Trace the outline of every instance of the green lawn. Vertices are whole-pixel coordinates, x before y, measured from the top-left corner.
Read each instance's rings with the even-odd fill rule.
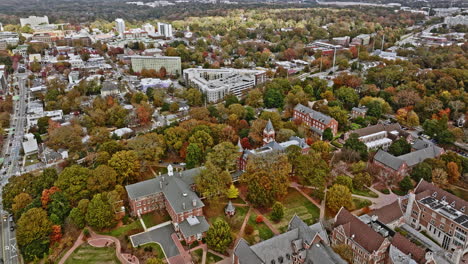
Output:
[[[191,252],[193,262],[196,264],[201,264],[202,262],[202,257],[203,251],[202,249],[198,249],[196,250]]]
[[[113,236],[118,238],[119,237],[126,234],[130,231],[135,229],[139,229],[141,233],[142,231],[143,233],[143,229],[139,220],[135,220],[135,221],[127,225],[119,227],[107,232],[102,232],[102,234],[107,235]]]
[[[162,213],[152,212],[142,216],[143,221],[145,224],[146,228],[149,228],[156,225],[166,222],[170,220],[170,218],[169,214],[165,213]]]
[[[207,252],[206,261],[207,264],[213,264],[222,260],[222,258],[216,255],[211,253],[212,252]]]
[[[352,193],[358,195],[372,198],[376,198],[379,196],[376,193],[368,189],[364,190],[365,191],[359,190],[355,190],[353,187]]]
[[[288,188],[288,194],[282,202],[285,208],[285,212],[284,216],[282,220],[276,223],[271,220],[271,213],[267,213],[267,218],[271,221],[276,228],[281,231],[284,231],[292,217],[296,214],[306,223],[310,225],[314,223],[319,219],[320,215],[320,209],[311,202],[294,188]]]
[[[120,264],[120,262],[117,258],[115,254],[115,248],[111,247],[98,248],[85,244],[76,249],[72,254],[65,262],[65,264]]]
[[[165,259],[165,255],[164,252],[159,244],[155,243],[150,243],[142,245],[141,246],[142,248],[152,252],[156,258]]]
[[[248,225],[252,226],[255,232],[251,235],[246,235],[246,239],[250,244],[254,244],[264,240],[266,240],[274,236],[273,232],[266,224],[262,223],[258,223],[256,222],[257,214],[253,213],[251,213],[251,214],[248,221]]]
[[[212,224],[217,218],[221,218],[230,224],[232,232],[236,235],[239,232],[249,207],[245,206],[235,206],[236,212],[234,216],[230,217],[226,216],[224,212],[224,209],[227,204],[227,201],[223,201],[215,204],[207,203],[204,209],[205,215],[210,223]]]
[[[351,211],[356,210],[372,205],[372,202],[370,200],[364,199],[353,197],[353,207]]]

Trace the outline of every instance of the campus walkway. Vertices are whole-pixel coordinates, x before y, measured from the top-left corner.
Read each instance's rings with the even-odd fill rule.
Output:
[[[90,245],[94,247],[106,247],[115,244],[116,255],[121,262],[125,264],[140,264],[139,259],[135,256],[121,252],[121,246],[120,242],[117,238],[110,236],[96,234],[95,232],[88,228],[90,231],[90,236],[85,242],[83,231],[82,231],[72,247],[67,252],[61,259],[57,264],[64,264],[65,262],[72,254],[77,248],[86,242]]]

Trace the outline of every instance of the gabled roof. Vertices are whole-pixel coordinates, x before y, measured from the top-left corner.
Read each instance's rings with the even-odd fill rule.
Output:
[[[371,253],[379,249],[383,242],[384,242],[385,238],[383,237],[366,224],[350,213],[349,211],[342,207],[338,213],[335,218],[335,227],[343,226],[347,237],[349,237],[366,250]]]
[[[391,244],[397,248],[402,252],[407,255],[411,254],[412,258],[419,263],[424,263],[426,262],[425,257],[426,253],[425,250],[410,241],[405,237],[398,233],[396,233],[393,238]]]
[[[299,104],[294,107],[294,110],[304,113],[308,114],[312,119],[320,121],[321,123],[328,124],[333,120],[335,120],[333,118],[320,112],[314,110],[301,104]]]
[[[373,216],[377,216],[379,221],[385,224],[388,224],[402,217],[403,213],[398,201],[395,201],[395,202],[380,208],[369,213],[368,215]]]
[[[234,250],[234,254],[238,257],[239,261],[240,264],[263,264],[263,262],[256,254],[251,248],[249,244],[242,237],[237,244]]]
[[[398,157],[406,162],[408,166],[412,167],[413,166],[424,161],[426,159],[434,158],[438,156],[443,153],[443,149],[434,145],[433,145],[426,148],[415,151],[399,156]]]
[[[181,231],[185,238],[199,234],[203,234],[204,232],[208,231],[209,227],[209,225],[204,216],[192,216],[192,217],[185,219],[183,222],[179,223],[179,226]]]
[[[165,174],[152,179],[125,186],[129,197],[132,200],[140,199],[151,195],[155,195],[162,192],[169,203],[176,213],[179,213],[205,206],[196,193],[192,191],[190,187],[194,182],[194,177],[199,174],[202,168],[195,168],[177,173],[172,176]]]
[[[380,123],[378,124],[351,131],[350,132],[351,134],[354,133],[358,134],[359,137],[365,136],[373,134],[384,131],[388,132],[398,130],[396,131],[401,130],[401,126],[397,123],[389,124],[384,124]]]
[[[379,162],[383,164],[388,167],[392,168],[394,170],[398,170],[405,161],[396,157],[389,153],[381,149],[380,148],[376,154],[375,153],[374,160]]]
[[[440,200],[445,196],[445,200],[449,205],[453,202],[455,202],[455,204],[454,208],[458,210],[459,210],[464,207],[465,207],[465,212],[468,212],[468,202],[465,200],[446,191],[436,186],[432,183],[430,183],[422,179],[418,184],[415,189],[416,199],[423,198],[427,196],[431,196],[435,194],[435,199]]]

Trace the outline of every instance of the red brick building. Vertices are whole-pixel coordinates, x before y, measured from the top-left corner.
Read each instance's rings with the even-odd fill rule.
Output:
[[[326,128],[330,128],[334,136],[338,133],[338,122],[331,117],[320,112],[314,110],[301,104],[297,104],[294,109],[293,118],[295,120],[300,120],[304,124],[310,127],[311,130],[321,136]]]
[[[161,175],[155,178],[126,186],[131,210],[131,214],[135,216],[153,212],[159,210],[166,210],[170,217],[175,230],[187,243],[191,243],[197,240],[201,240],[210,226],[203,215],[203,203],[194,191],[194,177],[200,173],[200,168],[193,169],[174,173],[171,165],[169,165],[167,174]]]

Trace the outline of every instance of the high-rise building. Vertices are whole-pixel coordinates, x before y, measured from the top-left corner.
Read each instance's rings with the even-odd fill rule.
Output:
[[[142,28],[145,31],[149,34],[154,34],[155,32],[155,27],[152,25],[148,23],[147,23],[143,25]]]
[[[169,38],[173,37],[172,30],[172,26],[171,24],[163,23],[158,22],[158,33],[163,36],[167,38]]]
[[[181,74],[181,57],[163,56],[132,56],[131,59],[132,68],[134,72],[141,72],[143,69],[160,71],[161,68],[165,68],[168,75],[172,75],[176,76]]]
[[[23,27],[27,25],[31,25],[29,26],[34,27],[41,25],[42,24],[49,24],[49,21],[47,16],[41,17],[34,16],[30,16],[27,18],[20,18],[20,23],[22,28]]]
[[[116,29],[120,36],[123,36],[125,29],[125,21],[123,19],[119,18],[118,18],[115,20],[116,24]]]

